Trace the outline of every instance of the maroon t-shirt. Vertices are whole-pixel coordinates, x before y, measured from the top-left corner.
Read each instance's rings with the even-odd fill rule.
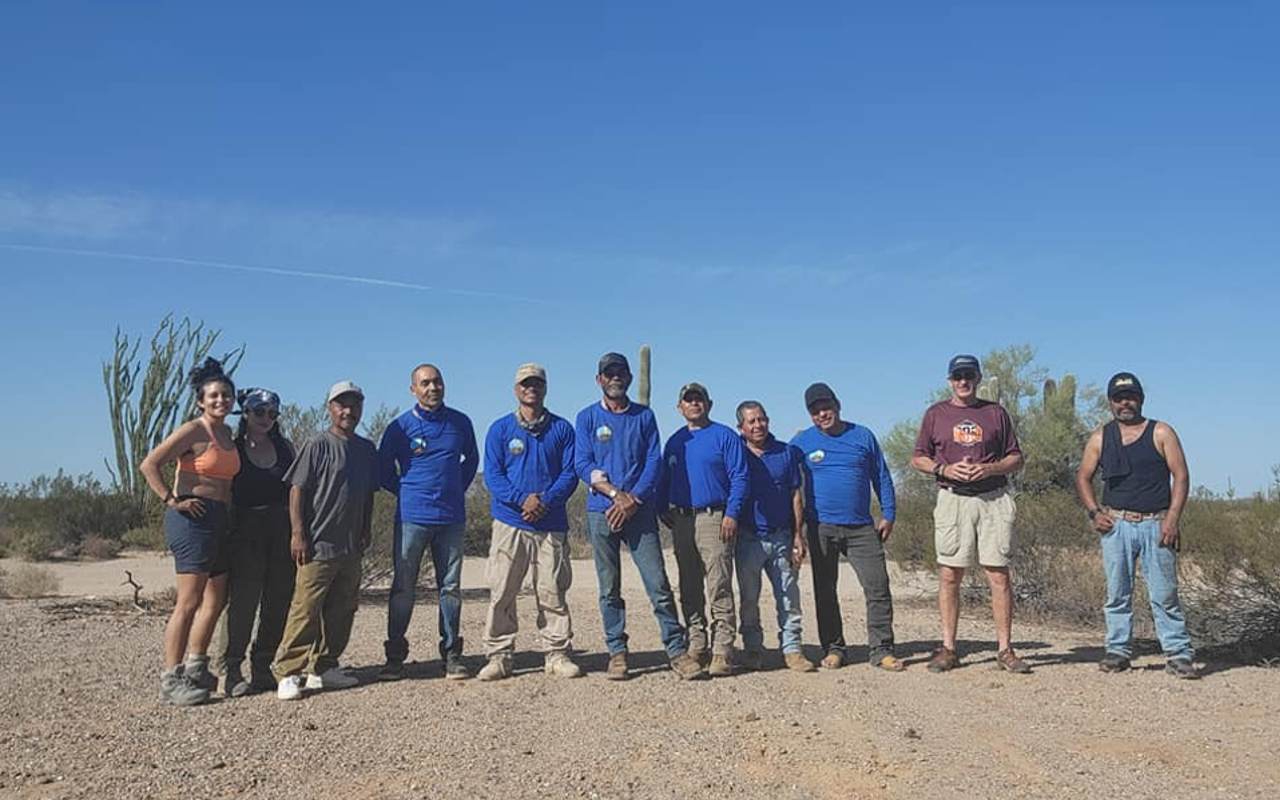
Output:
[[[1012,421],[1005,409],[996,403],[980,399],[974,406],[956,406],[948,400],[936,403],[925,412],[915,447],[915,454],[928,457],[945,465],[960,463],[967,459],[972,463],[994,463],[1013,453],[1021,453]],[[957,493],[969,495],[987,492],[1004,486],[1008,483],[1006,475],[998,475],[973,483],[960,483],[939,479],[939,485],[956,488]]]

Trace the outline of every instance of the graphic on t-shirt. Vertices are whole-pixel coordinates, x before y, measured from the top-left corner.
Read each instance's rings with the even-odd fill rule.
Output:
[[[427,442],[425,438],[419,436],[411,439],[410,444],[412,455],[417,456],[421,455],[427,451]]]
[[[816,464],[822,462],[825,458],[825,452],[821,448],[808,454],[807,457],[809,461]]]
[[[521,455],[525,450],[525,444],[523,440],[519,438],[512,438],[508,443],[508,450],[513,455]]]
[[[678,458],[674,453],[668,457],[667,462],[669,467],[674,469],[678,462]]]
[[[953,442],[963,445],[973,445],[981,443],[983,436],[983,429],[979,423],[967,419],[953,426]]]
[[[596,428],[595,435],[598,441],[604,443],[611,440],[613,433],[611,429],[606,424]]]

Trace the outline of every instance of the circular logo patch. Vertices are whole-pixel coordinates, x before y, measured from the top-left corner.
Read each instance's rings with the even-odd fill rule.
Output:
[[[416,456],[421,455],[427,451],[427,442],[425,438],[418,436],[420,437],[415,437],[410,440],[411,453]]]
[[[678,461],[677,456],[674,454],[668,457],[667,462],[668,466],[674,469],[676,466]]]
[[[595,434],[597,440],[603,443],[611,440],[613,433],[611,429],[606,425],[602,425],[596,429]]]
[[[519,438],[513,438],[508,443],[508,449],[511,454],[516,455],[522,454],[525,450],[525,444],[523,440]]]
[[[812,452],[807,455],[809,461],[815,464],[822,462],[825,458],[825,452],[820,449]]]

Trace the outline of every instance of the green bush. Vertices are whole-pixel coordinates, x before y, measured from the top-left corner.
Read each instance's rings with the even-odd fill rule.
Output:
[[[25,546],[13,548],[28,558],[46,558],[55,551],[66,548],[75,553],[84,539],[93,536],[103,539],[119,540],[126,531],[142,523],[142,510],[132,498],[108,490],[90,474],[73,477],[60,471],[52,476],[42,475],[19,487],[0,486],[0,521],[6,527],[20,529],[29,540]],[[16,546],[19,537],[10,535]]]
[[[162,551],[167,549],[163,527],[159,524],[150,524],[131,528],[122,534],[121,541],[124,547],[141,550]]]
[[[13,536],[10,547],[16,555],[28,561],[42,561],[50,559],[63,545],[61,538],[45,527],[18,527],[13,530]]]

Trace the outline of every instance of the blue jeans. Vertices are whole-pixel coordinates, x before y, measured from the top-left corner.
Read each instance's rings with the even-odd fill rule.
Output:
[[[438,589],[438,627],[440,638],[439,651],[442,658],[452,655],[461,655],[463,644],[460,631],[461,601],[460,582],[463,558],[464,523],[424,525],[396,520],[393,549],[394,576],[388,604],[388,638],[384,645],[387,661],[405,661],[410,646],[405,636],[412,616],[422,558],[429,545]]]
[[[763,646],[763,632],[760,619],[759,600],[761,589],[761,570],[767,575],[774,593],[780,645],[784,653],[801,653],[802,632],[802,611],[796,571],[790,560],[793,538],[790,530],[778,529],[770,532],[767,538],[759,538],[755,530],[745,528],[738,533],[735,554],[740,596],[739,609],[740,627],[744,651],[760,651]]]
[[[638,570],[658,622],[664,647],[669,657],[673,658],[687,652],[687,634],[678,619],[674,596],[666,574],[656,517],[652,510],[641,508],[620,532],[611,532],[603,512],[587,512],[588,535],[592,545],[598,583],[599,603],[608,651],[611,656],[627,650],[625,602],[621,595],[621,545],[625,543]]]
[[[1107,582],[1107,598],[1104,610],[1107,630],[1105,647],[1107,652],[1127,658],[1131,657],[1133,579],[1135,572],[1135,563],[1140,561],[1149,596],[1157,635],[1164,653],[1171,658],[1192,658],[1194,654],[1177,594],[1176,554],[1172,548],[1160,546],[1160,520],[1155,519],[1133,522],[1117,519],[1112,530],[1100,536],[1103,561]]]

